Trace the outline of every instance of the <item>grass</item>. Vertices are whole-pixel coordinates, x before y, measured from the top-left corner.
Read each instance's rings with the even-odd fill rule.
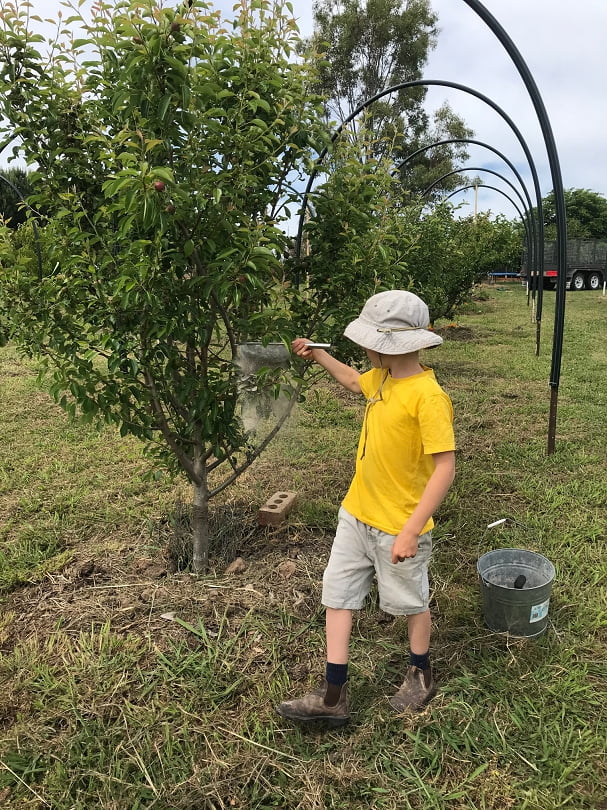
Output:
[[[383,810],[606,810],[607,563],[605,554],[607,367],[607,299],[594,292],[568,294],[555,454],[547,455],[550,358],[554,293],[545,293],[541,356],[535,357],[535,326],[519,285],[483,289],[445,330],[445,344],[425,357],[454,401],[459,449],[457,480],[438,516],[432,570],[434,631],[432,652],[441,690],[427,710],[413,719],[391,715],[385,698],[401,681],[406,647],[404,621],[389,621],[372,598],[356,618],[352,649],[353,722],[343,730],[292,727],[274,713],[274,703],[313,684],[323,665],[323,615],[319,605],[320,581],[340,498],[351,475],[362,406],[356,398],[325,383],[309,395],[291,425],[215,509],[215,525],[229,553],[215,553],[213,573],[201,579],[170,568],[168,557],[176,503],[188,493],[182,485],[143,482],[139,445],[108,430],[101,434],[71,423],[36,386],[34,370],[7,347],[0,352],[0,594],[0,804],[4,809],[217,810],[225,808],[314,810],[374,807]],[[490,633],[484,626],[475,562],[484,550],[518,545],[547,555],[557,567],[546,634],[534,640]],[[256,509],[274,490],[296,489],[300,503],[286,526],[273,530],[256,526]],[[246,560],[245,573],[227,575],[225,563],[238,554]],[[486,525],[503,516],[511,519],[490,531]]]

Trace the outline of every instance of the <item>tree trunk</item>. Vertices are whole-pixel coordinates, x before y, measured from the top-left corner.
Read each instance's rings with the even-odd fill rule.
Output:
[[[208,568],[210,530],[209,532],[209,492],[207,480],[207,472],[205,464],[200,461],[196,461],[199,484],[193,483],[192,541],[193,545],[193,557],[192,568],[194,573],[206,573]]]

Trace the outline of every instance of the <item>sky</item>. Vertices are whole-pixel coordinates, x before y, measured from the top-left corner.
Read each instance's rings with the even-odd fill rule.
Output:
[[[605,152],[607,129],[607,1],[596,0],[484,0],[483,5],[505,31],[520,54],[531,74],[541,97],[556,146],[560,171],[564,188],[587,188],[607,196],[607,158]],[[514,63],[491,29],[464,0],[431,0],[431,6],[438,16],[439,36],[423,75],[423,79],[448,81],[467,86],[483,94],[504,110],[520,132],[530,151],[537,172],[542,198],[553,189],[553,182],[543,134],[530,96]],[[468,93],[441,87],[430,87],[427,96],[428,111],[434,110],[446,100],[474,132],[475,138],[497,149],[516,166],[534,203],[534,189],[528,161],[509,124],[487,104]],[[469,146],[470,158],[464,165],[492,169],[518,185],[516,178],[503,159],[483,147]],[[480,187],[478,194],[478,210],[490,210],[511,218],[519,216],[511,202],[501,194]],[[294,0],[294,10],[303,32],[311,30],[311,5],[309,0]],[[469,177],[479,176],[484,184],[498,187],[518,202],[510,187],[499,178],[488,173],[470,172]],[[472,210],[475,201],[471,191],[452,197],[453,202],[466,201]]]
[[[605,86],[607,82],[607,0],[487,0],[482,4],[505,31],[530,71],[541,98],[557,150],[558,162],[564,188],[586,188],[607,196],[607,160],[604,146],[607,130],[607,109]],[[423,79],[453,82],[467,86],[489,98],[512,120],[527,145],[537,172],[542,198],[553,189],[553,179],[543,133],[530,96],[514,63],[492,30],[464,0],[431,0],[431,6],[438,16],[439,35],[436,48],[430,53]],[[498,150],[517,168],[535,205],[535,194],[529,162],[510,125],[488,104],[468,93],[443,87],[429,87],[426,106],[430,112],[446,101],[474,132],[474,137]],[[500,157],[486,148],[470,145],[470,158],[460,168],[479,167],[496,171],[520,188],[515,175]],[[517,219],[518,213],[510,200],[499,193],[481,187],[478,191],[478,209]],[[312,0],[291,0],[302,35],[312,31]],[[520,204],[511,188],[498,176],[471,170],[469,178],[480,177],[484,184],[497,187]],[[61,0],[32,0],[37,14],[54,18],[61,7]],[[465,202],[470,213],[474,206],[473,191],[452,197],[453,202]],[[213,4],[230,18],[235,0],[216,0]]]

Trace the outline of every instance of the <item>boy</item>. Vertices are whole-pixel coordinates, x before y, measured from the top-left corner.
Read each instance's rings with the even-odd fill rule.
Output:
[[[378,293],[366,302],[359,317],[347,326],[344,335],[365,349],[373,369],[363,374],[342,363],[322,349],[307,349],[307,340],[299,338],[292,342],[293,353],[321,364],[344,388],[364,395],[367,402],[358,448],[355,475],[340,508],[338,526],[323,580],[322,602],[326,609],[327,664],[325,678],[320,688],[298,699],[281,703],[276,709],[282,717],[302,721],[325,720],[337,725],[349,721],[347,673],[353,610],[360,610],[376,573],[381,607],[387,614],[407,616],[410,651],[409,666],[403,684],[389,702],[397,712],[421,710],[436,692],[429,660],[431,621],[429,609],[428,563],[431,551],[432,515],[447,494],[455,474],[453,416],[450,399],[439,386],[432,370],[420,364],[418,350],[439,345],[443,339],[428,329],[429,315],[427,305],[415,294],[398,290]]]

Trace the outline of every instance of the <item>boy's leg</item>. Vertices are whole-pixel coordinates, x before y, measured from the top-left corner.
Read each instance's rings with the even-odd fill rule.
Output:
[[[380,607],[389,614],[407,616],[410,651],[409,664],[404,683],[389,702],[396,711],[415,711],[421,709],[436,693],[429,661],[429,649],[431,630],[431,615],[428,607],[429,599],[428,565],[432,548],[431,532],[420,535],[417,556],[396,564],[392,563],[392,548],[394,537],[378,532],[376,565],[380,595]]]
[[[349,643],[352,625],[352,611],[345,609],[326,608],[326,638],[327,660],[325,677],[327,685],[324,701],[328,707],[336,705],[340,698],[343,686],[347,683],[348,675]]]
[[[422,613],[415,614],[408,616],[408,633],[410,649],[413,654],[420,656],[428,654],[430,642],[431,630],[431,615],[429,610]]]
[[[429,660],[429,646],[431,630],[431,615],[429,610],[408,616],[408,632],[410,648],[410,654],[409,665],[405,679],[398,691],[390,700],[391,707],[399,712],[410,711],[419,711],[429,702],[436,693],[436,689]]]
[[[333,663],[347,665],[349,657],[349,643],[352,625],[352,611],[345,609],[336,609],[327,607],[326,610],[326,623],[327,661]]]
[[[349,716],[347,685],[347,679],[349,644],[352,624],[352,610],[326,608],[326,634],[327,658],[325,679],[319,688],[299,698],[281,703],[276,707],[279,714],[288,719],[303,721],[322,720],[335,724],[347,723]]]
[[[321,719],[336,722],[346,722],[349,718],[347,689],[349,646],[352,624],[352,610],[361,608],[370,587],[374,570],[373,562],[368,553],[366,533],[368,528],[340,508],[340,517],[329,561],[323,577],[323,603],[326,608],[326,630],[327,660],[325,678],[319,688],[301,698],[284,702],[277,706],[278,713],[284,717],[303,721]]]

